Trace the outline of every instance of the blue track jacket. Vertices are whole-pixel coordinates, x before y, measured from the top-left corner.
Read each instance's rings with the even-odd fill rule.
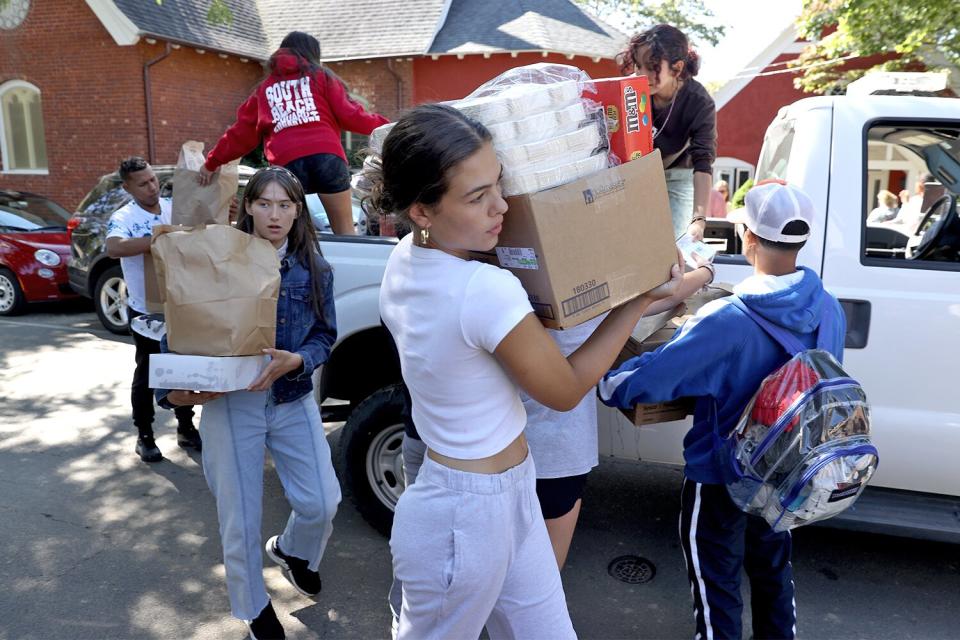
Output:
[[[607,405],[628,408],[640,403],[658,403],[691,396],[697,397],[693,425],[683,440],[686,476],[695,482],[716,484],[724,482],[713,456],[713,406],[721,436],[728,434],[736,425],[743,411],[765,377],[789,360],[787,352],[750,318],[727,300],[721,298],[706,305],[683,325],[669,341],[656,350],[631,359],[605,375],[598,386],[600,399]],[[754,311],[771,322],[793,331],[805,346],[815,349],[821,314],[825,311],[835,314],[834,334],[828,342],[830,352],[841,362],[846,328],[845,317],[837,299],[825,290],[818,275],[808,268],[801,268],[804,276],[796,285],[761,295],[739,294],[740,299]]]

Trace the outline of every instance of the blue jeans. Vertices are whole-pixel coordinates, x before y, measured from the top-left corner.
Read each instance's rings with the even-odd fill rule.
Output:
[[[261,535],[263,476],[265,449],[269,448],[292,511],[278,544],[285,554],[307,560],[311,570],[317,570],[332,529],[332,524],[341,496],[316,401],[311,393],[289,403],[273,404],[267,392],[235,391],[205,405],[202,412],[200,429],[204,439],[203,468],[209,486],[216,499],[227,584],[232,614],[243,620],[253,620],[269,602],[262,574],[263,554]]]
[[[693,184],[693,169],[669,169],[665,171],[666,183],[670,205],[675,238],[678,238],[685,233],[693,216],[694,191]]]

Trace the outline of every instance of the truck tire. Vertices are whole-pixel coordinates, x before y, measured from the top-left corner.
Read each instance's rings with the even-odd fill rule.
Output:
[[[344,490],[364,519],[384,536],[389,536],[396,502],[405,487],[401,449],[404,432],[403,416],[405,397],[401,384],[396,384],[379,389],[362,401],[353,411],[345,424],[341,435],[339,456],[344,472]]]
[[[93,293],[94,306],[98,317],[105,328],[115,334],[124,335],[129,333],[126,283],[123,278],[122,268],[118,265],[114,265],[105,270],[98,278]]]

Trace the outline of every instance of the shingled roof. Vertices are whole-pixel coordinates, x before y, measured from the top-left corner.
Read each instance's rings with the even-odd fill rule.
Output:
[[[453,0],[446,20],[430,48],[430,53],[474,53],[508,51],[546,51],[606,58],[613,58],[621,49],[627,37],[612,27],[585,13],[571,2],[552,0],[504,0],[488,2],[478,2],[474,0]]]
[[[223,0],[234,16],[229,24],[213,24],[206,18],[211,0],[166,0],[160,4],[144,0],[85,0],[120,44],[131,44],[141,37],[149,37],[265,61],[289,30],[303,30],[319,37],[325,61],[387,57],[520,51],[545,51],[612,58],[626,37],[580,9],[568,0],[309,0]]]

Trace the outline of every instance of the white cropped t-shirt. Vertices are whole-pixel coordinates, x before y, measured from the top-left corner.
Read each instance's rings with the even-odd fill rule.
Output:
[[[522,432],[526,422],[526,415],[516,386],[492,354],[500,342],[532,309],[519,280],[508,271],[480,262],[461,259],[438,250],[415,246],[409,233],[397,246],[389,258],[380,291],[380,314],[397,344],[403,377],[412,397],[412,418],[419,434],[428,447],[445,456],[463,459],[484,458],[500,452]]]

